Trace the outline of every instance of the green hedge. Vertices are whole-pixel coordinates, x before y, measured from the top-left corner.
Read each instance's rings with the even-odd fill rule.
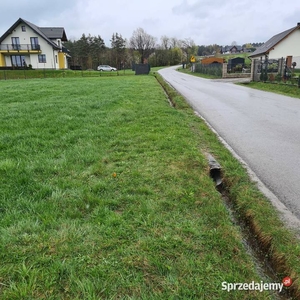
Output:
[[[222,77],[222,66],[221,64],[215,65],[208,65],[196,64],[195,67],[195,72],[198,73],[213,75],[218,77]]]

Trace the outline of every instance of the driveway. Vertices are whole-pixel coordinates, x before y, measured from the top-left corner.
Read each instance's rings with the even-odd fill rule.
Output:
[[[256,90],[233,84],[231,80],[209,80],[181,73],[175,70],[178,67],[171,67],[159,71],[166,81],[173,86],[212,127],[247,166],[262,183],[260,188],[283,214],[287,220],[300,228],[300,100],[268,92]]]

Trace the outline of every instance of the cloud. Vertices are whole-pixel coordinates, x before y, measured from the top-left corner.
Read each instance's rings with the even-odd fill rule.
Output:
[[[300,21],[300,8],[295,8],[297,9],[289,9],[288,12],[283,19],[283,23],[288,25],[285,26],[296,26]]]
[[[16,1],[6,0],[1,0],[1,12],[10,12],[1,14],[0,35],[4,33],[20,16],[38,26],[61,26],[65,28],[68,38],[79,39],[82,34],[100,35],[105,41],[106,45],[110,47],[110,40],[113,33],[117,32],[129,41],[134,30],[140,27],[159,40],[162,35],[179,39],[192,38],[196,44],[203,45],[215,44],[225,45],[235,41],[239,44],[251,42],[263,42],[278,33],[295,26],[300,20],[300,7],[295,1],[289,0],[284,1],[280,0],[251,0],[156,0],[146,3],[139,0],[132,0],[128,1],[118,0],[101,1],[97,0],[74,0],[70,1],[52,0],[20,0]]]
[[[25,0],[11,1],[1,0],[1,12],[2,10],[1,19],[1,23],[7,23],[12,25],[19,17],[26,19],[33,22],[40,23],[46,22],[49,20],[49,16],[54,16],[58,14],[58,12],[67,12],[70,6],[67,1],[53,0],[50,2],[46,0]],[[4,12],[10,12],[8,13],[2,13]]]
[[[217,8],[219,9],[226,5],[226,1],[219,0],[215,0],[213,1],[207,0],[197,1],[193,3],[189,3],[187,0],[183,0],[181,4],[174,6],[172,10],[174,14],[179,15],[190,15],[191,17],[200,18],[205,18],[211,15],[216,9]]]

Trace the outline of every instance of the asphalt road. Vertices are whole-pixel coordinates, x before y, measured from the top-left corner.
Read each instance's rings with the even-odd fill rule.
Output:
[[[286,212],[286,217],[298,222],[300,218],[300,99],[297,99],[276,94],[252,89],[234,84],[225,80],[209,80],[181,73],[175,70],[176,66],[158,71],[166,81],[174,87],[213,128],[219,135],[247,165],[267,188],[266,194],[271,198],[275,195],[275,203],[278,199],[281,203],[277,203],[277,208]]]

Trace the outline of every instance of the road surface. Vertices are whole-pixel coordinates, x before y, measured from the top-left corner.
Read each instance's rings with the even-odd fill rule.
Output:
[[[219,135],[247,165],[267,188],[264,192],[272,200],[277,208],[283,212],[290,222],[294,222],[294,226],[299,226],[300,214],[300,99],[297,99],[276,94],[252,89],[234,84],[225,80],[209,80],[181,73],[175,70],[176,66],[158,71],[166,81],[174,87],[213,128]]]

